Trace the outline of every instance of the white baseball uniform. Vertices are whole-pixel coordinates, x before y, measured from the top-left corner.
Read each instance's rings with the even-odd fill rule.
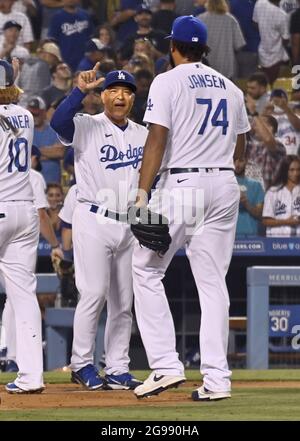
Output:
[[[7,353],[6,357],[8,360],[12,360],[16,362],[16,326],[15,317],[14,313],[13,308],[8,298],[7,297],[5,304],[2,315],[1,346],[7,348]],[[34,204],[37,210],[41,208],[48,208],[48,203],[46,195],[46,183],[42,175],[42,174],[31,168],[29,176],[32,189],[33,192]]]
[[[99,315],[107,299],[107,320],[105,334],[106,374],[121,374],[128,371],[129,358],[128,353],[132,322],[132,301],[133,297],[131,272],[132,254],[134,239],[128,224],[104,216],[106,210],[126,214],[129,202],[135,200],[136,192],[132,193],[137,187],[138,174],[147,132],[146,128],[129,120],[128,125],[124,130],[113,124],[105,114],[101,113],[97,115],[77,114],[73,120],[75,127],[72,145],[75,150],[75,170],[78,194],[76,207],[72,218],[74,256],[76,285],[80,295],[74,318],[74,333],[71,365],[72,371],[77,371],[89,364],[93,364],[94,347]]]
[[[300,185],[296,185],[291,192],[285,185],[284,188],[272,187],[268,190],[265,196],[263,212],[262,216],[277,219],[286,219],[292,216],[300,217]],[[300,236],[300,226],[293,226],[283,225],[285,226],[271,227],[267,227],[266,234],[269,237],[281,237]]]
[[[158,198],[160,190],[165,190],[166,197],[161,210],[169,219],[172,242],[168,251],[162,258],[149,249],[135,246],[133,257],[133,279],[136,316],[150,366],[158,375],[183,375],[184,368],[177,355],[174,324],[162,282],[166,270],[176,251],[185,245],[187,254],[198,290],[202,313],[200,335],[201,368],[205,387],[212,391],[230,391],[230,372],[227,362],[228,320],[229,300],[225,279],[232,254],[240,195],[238,186],[233,170],[233,154],[238,134],[246,133],[250,128],[241,91],[229,80],[211,68],[199,62],[179,65],[173,69],[156,77],[150,88],[144,121],[160,125],[169,129],[167,142],[161,168],[161,177],[149,205],[152,211],[159,210]],[[196,222],[196,229],[188,229],[192,219],[191,209],[200,208],[200,217]],[[187,172],[186,168],[196,168],[195,172]],[[190,199],[190,190],[197,199]],[[179,208],[182,217],[175,217]]]
[[[300,147],[300,131],[297,131],[290,122],[287,115],[285,113],[277,114],[273,113],[272,116],[274,116],[278,123],[278,129],[276,135],[285,147],[287,155],[298,155]]]
[[[38,214],[33,202],[33,194],[29,179],[30,159],[34,125],[32,116],[30,112],[19,106],[12,104],[7,105],[0,105],[0,114],[6,117],[17,130],[15,135],[11,128],[1,118],[0,129],[2,138],[0,145],[0,271],[4,279],[5,291],[15,314],[16,322],[16,360],[19,368],[19,372],[15,384],[23,390],[38,389],[43,386],[43,369],[41,323],[41,315],[36,296],[36,278],[34,273],[39,232],[38,223]]]

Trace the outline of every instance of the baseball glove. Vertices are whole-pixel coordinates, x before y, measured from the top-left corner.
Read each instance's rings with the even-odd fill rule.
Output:
[[[134,219],[130,219],[131,229],[132,232],[139,242],[140,245],[152,250],[156,252],[161,256],[165,254],[168,250],[170,244],[172,240],[169,232],[168,219],[164,216],[160,214],[152,212],[146,208],[140,208],[136,209],[136,213]]]

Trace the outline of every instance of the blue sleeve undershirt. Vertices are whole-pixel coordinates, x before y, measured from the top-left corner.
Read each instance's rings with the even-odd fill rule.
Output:
[[[68,97],[61,102],[55,111],[50,122],[51,126],[61,138],[71,143],[73,140],[75,130],[75,126],[73,120],[74,116],[79,112],[82,106],[82,101],[86,95],[85,93],[81,92],[79,88],[75,87],[72,91]]]

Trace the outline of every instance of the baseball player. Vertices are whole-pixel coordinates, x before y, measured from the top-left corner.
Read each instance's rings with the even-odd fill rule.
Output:
[[[200,345],[201,363],[204,384],[192,393],[192,400],[215,400],[230,397],[230,373],[226,357],[229,325],[228,321],[229,299],[225,281],[225,276],[232,256],[240,193],[233,169],[233,157],[241,157],[244,151],[245,133],[250,129],[244,104],[242,92],[228,79],[213,69],[201,63],[201,56],[208,52],[206,26],[198,19],[191,16],[180,16],[173,22],[170,51],[173,69],[156,77],[151,85],[144,120],[150,124],[140,175],[137,207],[144,207],[147,203],[146,196],[158,171],[161,176],[149,205],[150,211],[157,212],[160,191],[169,196],[170,204],[164,203],[162,213],[169,218],[169,231],[172,241],[167,252],[163,256],[137,244],[133,254],[133,280],[137,321],[152,373],[145,382],[133,391],[138,398],[160,393],[167,388],[176,386],[185,380],[183,364],[179,360],[175,347],[176,343],[174,325],[162,282],[166,270],[176,251],[184,244],[198,290],[201,309]],[[191,208],[198,214],[193,225],[190,213]],[[180,216],[175,212],[183,206]],[[184,197],[191,194],[192,198]]]
[[[136,87],[134,77],[126,71],[112,71],[104,78],[95,79],[99,66],[98,62],[93,70],[79,73],[78,85],[56,110],[51,121],[51,125],[66,145],[73,145],[75,153],[75,170],[78,192],[76,205],[72,220],[76,285],[80,295],[74,318],[74,334],[71,363],[72,380],[90,390],[100,389],[104,387],[114,389],[134,389],[139,383],[128,371],[129,358],[128,353],[132,322],[132,288],[131,267],[134,238],[127,223],[127,211],[129,203],[134,203],[136,192],[131,194],[137,186],[138,175],[147,133],[146,128],[131,121],[127,118],[133,104]],[[106,368],[104,381],[99,375],[93,363],[93,356],[98,319],[106,300],[108,314],[105,335]],[[97,115],[79,114],[81,103],[87,92],[100,86],[102,84],[101,98],[104,106],[104,112]]]
[[[38,212],[40,223],[40,231],[43,237],[48,241],[51,246],[53,254],[61,259],[63,258],[63,253],[58,242],[49,217],[46,210],[48,207],[47,199],[45,194],[46,186],[45,180],[41,174],[33,168],[30,168],[30,182],[33,192],[34,204]],[[2,313],[1,347],[7,347],[7,353],[6,372],[11,371],[18,371],[18,367],[16,363],[16,326],[14,312],[8,297]],[[39,149],[33,145],[31,154],[32,166],[33,167],[40,156]],[[2,339],[2,333],[6,336]]]
[[[0,271],[4,280],[4,288],[15,315],[16,323],[16,358],[19,369],[16,380],[6,385],[6,390],[10,393],[35,393],[40,392],[44,389],[43,378],[43,369],[41,323],[41,315],[36,296],[36,278],[34,273],[39,233],[37,211],[33,203],[33,194],[29,179],[30,163],[30,157],[34,127],[33,118],[29,111],[13,103],[18,101],[20,91],[14,84],[14,78],[17,73],[18,65],[17,61],[13,61],[14,67],[5,61],[0,59],[0,128],[1,132],[0,155]]]

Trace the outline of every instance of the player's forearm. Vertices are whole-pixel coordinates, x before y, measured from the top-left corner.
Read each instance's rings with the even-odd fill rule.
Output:
[[[62,237],[61,235],[62,241],[62,245],[64,252],[67,251],[71,251],[72,249],[72,230],[73,229],[64,227],[64,223],[62,223]]]
[[[42,147],[41,146],[39,150],[40,150],[42,157],[44,157],[48,159],[62,159],[64,156],[64,147],[60,144],[55,144],[57,145]]]
[[[60,104],[55,111],[50,122],[51,127],[55,130],[62,139],[66,139],[67,141],[72,142],[75,130],[73,119],[77,112],[81,109],[82,101],[86,95],[85,93],[81,92],[78,88],[74,88],[70,95],[64,100]]]
[[[140,178],[139,180],[137,201],[140,205],[144,205],[147,201],[146,200],[146,196],[150,191],[154,180],[160,168],[165,149],[168,133],[168,129],[162,126],[153,123],[150,127],[144,150],[143,159],[141,168],[140,173]]]
[[[53,248],[57,246],[59,244],[57,239],[52,225],[49,217],[45,209],[43,208],[42,208],[38,210],[40,219],[40,232],[41,234]]]
[[[237,136],[236,147],[235,145],[234,156],[234,160],[240,159],[243,160],[245,156],[245,150],[246,138],[245,134],[240,134]]]

